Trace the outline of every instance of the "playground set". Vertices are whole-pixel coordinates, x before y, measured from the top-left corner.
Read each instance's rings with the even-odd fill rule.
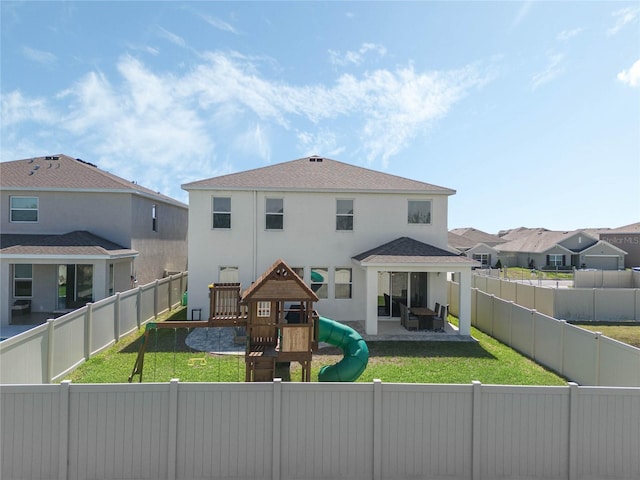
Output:
[[[351,327],[318,315],[313,306],[319,300],[317,294],[281,259],[276,262],[243,293],[240,283],[219,283],[210,285],[210,312],[208,320],[174,321],[147,323],[133,370],[127,381],[131,382],[137,374],[141,383],[145,353],[149,344],[150,332],[159,329],[244,327],[246,331],[245,366],[245,382],[268,382],[274,379],[277,365],[299,362],[302,369],[302,381],[307,382],[311,381],[311,364],[313,352],[317,351],[319,343],[323,342],[338,348],[343,352],[343,359],[336,364],[321,367],[318,376],[319,381],[339,382],[355,381],[364,371],[368,362],[368,347],[360,335]]]

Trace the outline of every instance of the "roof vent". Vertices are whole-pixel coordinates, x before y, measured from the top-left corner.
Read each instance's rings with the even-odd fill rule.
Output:
[[[314,155],[310,157],[309,156],[309,161],[312,162],[321,163],[323,160],[323,158],[319,156],[315,155]]]
[[[46,155],[45,160],[58,160],[61,158],[58,156],[47,156]]]

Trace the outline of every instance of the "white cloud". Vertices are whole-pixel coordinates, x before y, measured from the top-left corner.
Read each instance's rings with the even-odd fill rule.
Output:
[[[564,67],[562,63],[565,55],[557,53],[551,53],[548,57],[548,64],[544,70],[534,75],[531,81],[532,90],[535,90],[539,87],[552,81],[562,74],[564,71]]]
[[[236,30],[232,25],[217,18],[204,14],[199,14],[202,19],[210,25],[219,30],[229,32],[235,34],[239,34]]]
[[[298,85],[268,78],[261,72],[262,60],[248,58],[236,53],[209,52],[200,56],[203,61],[187,73],[171,75],[153,72],[140,61],[129,56],[122,57],[117,65],[120,78],[108,79],[102,72],[90,72],[49,101],[23,98],[18,92],[2,97],[3,121],[17,129],[21,122],[42,122],[46,131],[68,139],[66,144],[91,153],[99,165],[151,188],[158,189],[210,175],[215,169],[216,139],[228,145],[226,156],[253,154],[266,162],[270,161],[273,138],[289,135],[291,146],[306,154],[337,155],[350,149],[362,152],[368,163],[379,162],[384,166],[436,120],[444,116],[472,89],[483,85],[488,79],[476,66],[441,72],[418,72],[411,66],[389,70],[375,70],[361,76],[341,75],[331,84],[310,84]],[[341,127],[345,121],[356,126],[347,130]],[[5,131],[3,139],[12,133]]]
[[[640,60],[637,60],[629,69],[618,72],[617,79],[623,83],[631,87],[640,87]]]
[[[510,27],[511,30],[517,27],[524,19],[528,14],[534,3],[530,0],[529,0],[522,3]]]
[[[57,56],[52,53],[44,51],[38,50],[26,46],[22,46],[22,51],[25,56],[31,60],[41,64],[47,65],[51,65],[57,61]]]
[[[629,7],[612,12],[612,16],[616,19],[616,23],[606,31],[608,35],[615,35],[622,29],[626,26],[633,24],[637,22],[640,11],[640,7]]]
[[[576,29],[562,31],[557,35],[557,39],[560,41],[566,41],[581,33],[584,29],[582,28],[574,28]]]
[[[356,51],[339,52],[332,50],[328,51],[331,63],[338,66],[344,66],[352,64],[355,65],[361,65],[364,61],[366,56],[370,51],[376,54],[380,57],[384,57],[386,54],[386,48],[380,45],[369,43],[365,43]]]
[[[164,38],[178,46],[182,47],[186,47],[186,42],[183,38],[178,35],[163,28],[158,26],[157,30],[160,36]]]

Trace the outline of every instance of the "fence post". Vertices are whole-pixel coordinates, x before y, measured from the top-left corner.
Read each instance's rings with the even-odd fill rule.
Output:
[[[536,357],[535,353],[536,341],[535,343],[536,329],[536,317],[537,311],[538,310],[535,309],[531,310],[531,333],[532,331],[531,338],[530,353],[531,357],[529,357],[535,361]]]
[[[178,391],[179,379],[171,379],[169,385],[169,405],[168,420],[167,463],[167,476],[168,480],[175,480],[176,476],[177,437],[178,407]]]
[[[66,480],[68,473],[68,455],[69,433],[69,397],[71,380],[63,380],[60,385],[59,405],[60,404],[58,419],[59,423],[59,446],[58,450],[59,454],[58,463],[58,480]]]
[[[569,416],[568,463],[568,480],[575,480],[577,477],[577,467],[578,435],[577,426],[578,428],[578,385],[574,382],[568,382],[569,388]]]
[[[140,329],[142,322],[141,315],[142,317],[142,308],[141,304],[142,298],[142,289],[140,286],[137,288],[136,299],[136,318],[137,328]]]
[[[121,307],[121,293],[117,292],[115,295],[114,310],[114,335],[116,344],[120,338],[120,329]]]
[[[168,308],[170,312],[173,308],[173,280],[173,275],[169,275],[168,292]]]
[[[157,319],[159,312],[159,280],[156,279],[154,283],[154,320]]]
[[[596,349],[595,382],[596,387],[601,385],[600,375],[601,369],[601,340],[602,332],[595,332]]]
[[[272,480],[276,480],[280,479],[281,473],[281,428],[282,388],[282,380],[276,377],[273,381],[273,405],[272,420],[273,424],[272,433]]]
[[[481,477],[481,423],[481,414],[482,400],[481,396],[482,384],[478,381],[472,381],[472,443],[471,447],[472,463],[472,480],[479,480]]]
[[[382,478],[382,467],[381,463],[382,453],[382,417],[383,413],[382,408],[382,381],[379,379],[373,379],[373,406],[374,410],[373,415],[373,450],[372,454],[373,462],[373,480],[379,480]]]
[[[54,375],[54,350],[55,346],[54,335],[54,319],[48,319],[47,322],[47,359],[46,380],[47,385],[51,383]]]
[[[89,302],[86,306],[85,317],[85,349],[84,353],[85,355],[85,360],[89,360],[92,350],[92,314],[93,304]]]

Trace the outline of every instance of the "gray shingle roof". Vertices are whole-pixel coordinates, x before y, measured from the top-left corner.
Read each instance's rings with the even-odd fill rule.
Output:
[[[454,190],[426,183],[368,169],[321,157],[306,157],[295,160],[241,172],[193,182],[182,185],[184,190],[214,189],[227,190],[239,189],[293,191],[375,191],[428,193],[450,195],[455,194]]]
[[[76,231],[65,234],[59,235],[31,234],[0,234],[0,253],[5,256],[18,255],[49,256],[53,255],[76,256],[110,256],[114,257],[133,256],[138,255],[137,251],[129,249],[86,231]]]
[[[501,238],[496,235],[491,234],[478,230],[474,228],[457,228],[450,231],[452,233],[462,237],[474,243],[474,245],[479,243],[483,243],[489,246],[494,246],[498,244],[506,242],[507,240]]]
[[[593,241],[584,245],[581,250],[594,244],[597,240],[592,238],[583,231],[579,230],[571,231],[552,231],[540,229],[538,230],[532,230],[527,234],[523,234],[515,239],[496,246],[496,250],[503,252],[543,253],[547,251],[567,239],[572,237],[577,234],[581,233]]]
[[[440,264],[444,263],[453,264],[469,264],[471,267],[479,263],[448,251],[413,239],[408,237],[401,237],[399,238],[352,257],[353,259],[362,263],[395,263],[399,264],[418,263],[429,263]]]
[[[186,207],[186,205],[174,199],[100,169],[96,165],[61,154],[4,162],[0,163],[0,188],[5,189],[28,190],[32,191],[43,190],[109,191],[114,192],[125,192],[135,194],[140,194],[180,206]]]

